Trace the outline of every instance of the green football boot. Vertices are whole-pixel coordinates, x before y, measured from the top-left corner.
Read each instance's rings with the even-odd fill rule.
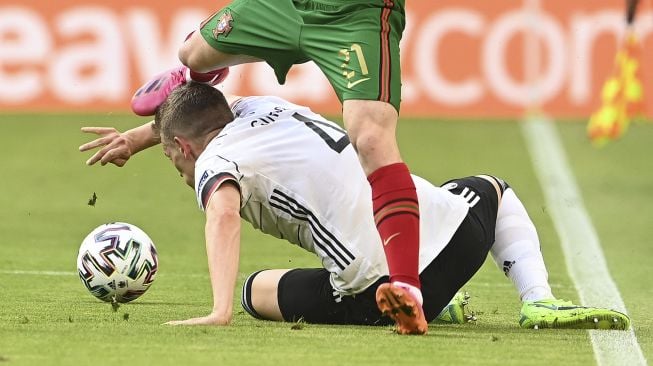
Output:
[[[466,292],[457,292],[449,303],[441,312],[433,322],[437,324],[462,324],[476,321],[477,319],[475,315],[469,311],[466,307],[469,303],[470,295]]]
[[[603,329],[626,330],[630,327],[630,320],[628,316],[620,312],[608,309],[579,306],[568,301],[553,299],[548,300],[532,301],[524,302],[521,309],[519,323],[522,328],[536,329],[547,328],[588,329]]]

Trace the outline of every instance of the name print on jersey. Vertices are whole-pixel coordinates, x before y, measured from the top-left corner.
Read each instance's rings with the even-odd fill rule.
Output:
[[[250,126],[253,127],[267,125],[276,121],[280,116],[281,112],[288,110],[288,108],[282,107],[277,106],[265,116],[254,119],[250,122]]]
[[[350,143],[350,142],[345,130],[334,124],[307,117],[296,112],[292,114],[292,118],[304,124],[318,135],[331,149],[337,153],[341,153]],[[282,113],[288,110],[289,108],[277,106],[266,115],[252,119],[249,123],[251,127],[256,127],[268,125],[280,119]],[[330,136],[333,134],[337,135],[334,137]]]

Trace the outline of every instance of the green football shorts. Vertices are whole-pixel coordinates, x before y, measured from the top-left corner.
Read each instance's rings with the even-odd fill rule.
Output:
[[[292,65],[312,61],[317,64],[329,80],[341,102],[348,99],[378,100],[390,103],[399,111],[401,85],[399,44],[405,24],[404,0],[234,0],[231,4],[216,13],[201,24],[201,33],[206,41],[217,50],[223,53],[249,55],[266,61],[274,70],[280,84],[284,83],[288,72]]]

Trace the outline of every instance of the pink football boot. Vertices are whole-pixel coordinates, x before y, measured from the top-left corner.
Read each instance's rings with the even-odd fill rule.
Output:
[[[132,98],[131,103],[131,107],[134,113],[141,116],[151,116],[155,114],[156,110],[165,100],[173,90],[191,80],[208,84],[213,86],[219,84],[226,78],[229,73],[229,68],[218,69],[207,73],[198,73],[191,71],[187,66],[180,66],[165,71],[157,75],[138,89]]]

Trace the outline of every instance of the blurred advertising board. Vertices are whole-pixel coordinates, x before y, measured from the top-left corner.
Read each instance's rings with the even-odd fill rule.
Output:
[[[601,85],[612,69],[617,45],[621,42],[625,29],[623,0],[540,0],[538,8],[533,7],[538,1],[499,0],[487,1],[463,0],[407,0],[407,25],[402,42],[403,115],[418,116],[501,117],[522,115],[524,110],[537,106],[556,116],[586,116],[599,105]],[[227,1],[189,0],[183,2],[144,0],[0,0],[0,111],[127,111],[130,98],[138,86],[160,71],[177,64],[176,51],[187,34]],[[292,68],[286,85],[278,86],[270,68],[264,62],[236,67],[224,86],[225,91],[241,95],[276,94],[324,113],[339,114],[340,106],[325,78],[313,64],[305,64]],[[653,49],[653,13],[648,2],[642,2],[637,17],[636,26],[642,46],[645,65],[653,65],[649,50]],[[653,69],[649,68],[644,74],[648,111],[653,110]]]

